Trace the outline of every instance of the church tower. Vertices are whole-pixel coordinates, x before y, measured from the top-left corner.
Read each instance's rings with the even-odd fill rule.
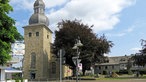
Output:
[[[45,5],[43,1],[44,0],[36,0],[34,4],[34,12],[30,18],[29,21],[29,25],[23,27],[24,29],[24,34],[25,48],[25,52],[23,66],[23,72],[24,78],[29,79],[44,80],[49,78],[49,65],[51,58],[51,46],[52,36],[52,32],[49,28],[49,21],[47,17],[46,15],[45,17]]]

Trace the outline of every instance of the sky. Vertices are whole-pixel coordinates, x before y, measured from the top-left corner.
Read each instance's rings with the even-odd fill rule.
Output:
[[[90,26],[94,25],[93,30],[93,32],[99,35],[101,35],[105,34],[108,40],[112,41],[115,45],[111,48],[111,52],[107,54],[109,55],[107,56],[121,56],[133,54],[137,53],[141,48],[141,44],[140,40],[142,39],[146,39],[146,34],[145,36],[146,30],[146,10],[143,8],[146,8],[146,0],[43,0],[45,4],[46,8],[45,11],[46,16],[49,18],[49,28],[54,32],[57,28],[57,23],[62,21],[63,20],[72,20],[76,19],[81,20],[84,24],[88,24]],[[15,10],[9,14],[15,21],[16,19],[16,26],[19,32],[23,35],[24,35],[24,29],[21,27],[28,25],[28,22],[30,17],[33,13],[33,5],[35,1],[36,0],[10,0],[10,4],[13,8]],[[53,38],[54,39],[55,35]]]

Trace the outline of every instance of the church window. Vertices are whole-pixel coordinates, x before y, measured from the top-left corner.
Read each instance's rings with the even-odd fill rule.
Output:
[[[36,60],[36,55],[37,54],[33,53],[31,55],[31,68],[35,69],[33,68],[35,68]]]
[[[47,35],[47,39],[49,39],[49,35]]]
[[[56,63],[54,62],[52,62],[52,74],[56,74]]]
[[[39,36],[39,32],[36,32],[36,36]]]
[[[29,31],[29,37],[33,36],[32,35],[31,31],[30,33]]]

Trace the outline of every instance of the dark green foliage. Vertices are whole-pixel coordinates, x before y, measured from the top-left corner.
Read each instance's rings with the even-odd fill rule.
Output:
[[[93,65],[97,62],[104,62],[104,58],[103,54],[106,53],[110,52],[110,46],[111,48],[113,44],[110,40],[109,42],[104,35],[99,37],[94,33],[93,32],[91,28],[93,27],[91,26],[90,28],[88,25],[84,25],[81,21],[75,20],[72,21],[68,20],[64,21],[63,19],[63,21],[58,23],[58,26],[59,30],[55,31],[55,35],[56,37],[54,43],[54,53],[57,54],[58,50],[62,48],[65,50],[66,64],[70,65],[70,67],[74,69],[76,67],[73,62],[72,57],[76,56],[77,55],[76,50],[73,50],[72,47],[73,47],[75,43],[77,38],[80,37],[80,39],[83,45],[84,46],[80,47],[80,56],[81,62],[83,65],[83,70],[87,70],[90,69],[91,65]]]
[[[139,66],[145,66],[146,64],[146,55],[141,54],[137,54],[133,56],[134,61],[134,65],[135,64]]]
[[[130,75],[132,74],[131,68],[133,63],[131,58],[129,58],[127,64],[127,68],[129,76]]]
[[[140,74],[146,74],[146,70],[140,70],[140,72],[139,70]]]
[[[146,40],[141,39],[143,40],[141,40],[142,50],[140,50],[140,53],[136,53],[132,58],[133,58],[135,64],[139,66],[145,66],[146,64]]]
[[[128,70],[121,70],[118,72],[116,73],[120,75],[121,74],[128,74]]]
[[[6,63],[11,58],[9,54],[11,51],[11,43],[14,43],[16,39],[17,40],[22,40],[23,38],[17,30],[15,26],[14,27],[15,22],[12,18],[8,16],[9,12],[13,10],[13,9],[9,4],[9,0],[0,0],[0,65],[2,65]]]

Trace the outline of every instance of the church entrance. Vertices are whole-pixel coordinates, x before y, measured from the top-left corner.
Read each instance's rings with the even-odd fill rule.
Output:
[[[31,78],[30,76],[31,79],[35,79],[36,75],[36,73],[35,72],[31,72],[30,74]]]

